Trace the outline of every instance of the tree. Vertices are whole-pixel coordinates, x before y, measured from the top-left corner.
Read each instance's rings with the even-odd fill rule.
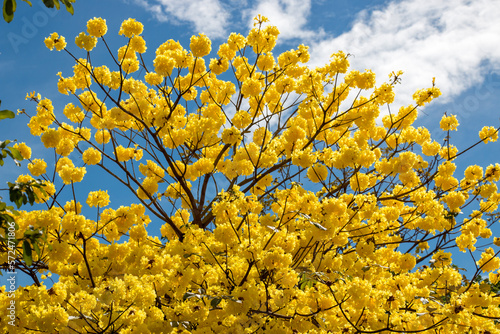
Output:
[[[14,16],[17,6],[16,0],[4,0],[3,9],[3,16],[5,21],[9,23],[13,20]],[[44,5],[48,8],[53,8],[55,7],[58,11],[60,8],[60,1],[64,5],[67,11],[72,14],[74,13],[74,9],[72,4],[75,0],[42,0]],[[32,6],[31,1],[23,0],[25,2]]]
[[[141,35],[144,26],[131,18],[123,22],[119,33],[126,41],[116,54],[110,51],[111,68],[93,63],[91,54],[98,41],[107,48],[105,19],[94,18],[74,42],[87,53],[81,59],[67,49],[64,37],[54,33],[45,40],[47,48],[65,52],[76,60],[72,76],[59,78],[58,92],[75,97],[64,108],[65,121],[56,113],[50,100],[33,93],[26,97],[36,103],[36,111],[27,125],[46,147],[55,151],[54,171],[41,159],[33,159],[28,167],[32,176],[44,178],[44,192],[37,197],[46,209],[22,213],[15,219],[21,232],[30,226],[46,235],[46,242],[32,260],[45,275],[58,274],[58,280],[48,289],[41,281],[15,291],[17,300],[15,325],[25,333],[158,333],[162,332],[225,333],[255,332],[286,333],[387,333],[392,332],[499,333],[500,303],[492,288],[499,280],[500,257],[493,247],[482,247],[473,277],[464,278],[448,251],[454,248],[475,254],[477,239],[491,240],[491,226],[498,222],[500,165],[468,166],[461,181],[455,173],[456,163],[471,147],[498,139],[498,128],[485,126],[469,149],[461,152],[450,143],[449,131],[457,130],[458,122],[454,115],[444,115],[439,126],[449,135],[443,144],[433,141],[427,129],[413,127],[420,108],[441,94],[435,86],[415,92],[413,104],[381,117],[381,109],[394,101],[393,87],[400,82],[401,73],[392,73],[388,82],[375,87],[375,73],[349,70],[348,54],[338,51],[324,67],[308,68],[308,47],[301,45],[276,57],[272,53],[279,31],[259,15],[247,37],[232,33],[208,64],[204,61],[211,51],[211,41],[203,34],[191,37],[190,52],[172,39],[158,47],[152,66],[142,58],[147,46]],[[132,194],[138,203],[112,209],[106,189],[83,194],[77,190],[87,172],[100,167]],[[489,284],[480,284],[479,273],[488,273]],[[28,182],[34,177],[22,174],[17,181]],[[9,303],[6,293],[0,295],[3,305]],[[92,217],[82,213],[95,207]],[[26,265],[19,256],[17,266]],[[2,321],[3,330],[12,328]]]

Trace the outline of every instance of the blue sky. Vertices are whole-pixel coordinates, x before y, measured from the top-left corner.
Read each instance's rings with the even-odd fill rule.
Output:
[[[444,138],[438,123],[444,112],[456,114],[460,122],[459,133],[452,133],[452,142],[462,149],[478,140],[478,131],[485,125],[499,126],[500,119],[500,0],[453,0],[434,2],[423,0],[388,1],[267,0],[77,0],[73,17],[64,10],[56,11],[47,9],[34,0],[32,8],[20,0],[13,23],[0,22],[0,88],[1,109],[25,109],[33,113],[34,105],[24,100],[27,92],[35,91],[52,100],[59,111],[72,99],[57,93],[57,71],[69,76],[74,63],[67,54],[48,51],[42,40],[54,31],[66,36],[68,48],[80,56],[85,56],[73,43],[75,35],[86,30],[86,20],[95,17],[106,18],[109,30],[106,37],[115,50],[126,41],[117,35],[121,21],[132,16],[145,25],[144,34],[150,56],[160,44],[169,39],[179,40],[187,49],[191,35],[202,32],[211,37],[214,53],[230,32],[239,32],[245,35],[252,24],[252,18],[259,13],[269,17],[272,24],[277,25],[281,33],[275,54],[301,44],[310,45],[311,66],[324,64],[333,52],[342,50],[353,55],[350,59],[352,67],[359,70],[372,69],[378,76],[379,84],[387,79],[390,71],[404,70],[403,83],[396,88],[397,97],[393,109],[412,103],[411,96],[416,89],[430,87],[433,76],[444,95],[423,111],[418,123],[427,127],[438,142]],[[17,138],[28,143],[33,149],[33,158],[44,157],[47,153],[39,139],[31,136],[26,126],[27,118],[21,116],[0,122],[0,140]],[[500,145],[489,144],[467,153],[458,162],[460,171],[473,162],[483,166],[500,161]],[[18,168],[10,164],[0,172],[0,188],[4,188],[5,182],[26,171],[26,167]],[[86,187],[93,190],[103,183],[102,174],[90,180],[86,180]]]

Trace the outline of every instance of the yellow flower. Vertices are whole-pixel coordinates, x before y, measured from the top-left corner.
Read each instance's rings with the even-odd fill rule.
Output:
[[[303,168],[307,168],[311,166],[316,162],[317,158],[317,153],[312,151],[312,149],[308,148],[304,150],[295,150],[292,154],[292,163]]]
[[[41,140],[46,148],[51,148],[56,147],[59,143],[61,139],[60,132],[54,129],[50,128],[42,134]]]
[[[96,132],[95,137],[96,142],[99,144],[107,144],[109,141],[111,137],[109,131],[104,129]]]
[[[252,119],[252,117],[247,111],[243,110],[238,110],[240,111],[236,112],[232,120],[234,126],[240,129],[246,128],[251,123]],[[254,139],[255,137],[255,131],[254,133]]]
[[[73,162],[70,158],[64,157],[57,161],[56,168],[56,172],[58,172],[65,166],[74,167],[74,163]]]
[[[190,40],[190,48],[194,57],[203,57],[209,54],[211,50],[211,42],[209,38],[205,35],[203,34],[199,34],[199,36],[192,36]]]
[[[500,164],[496,163],[498,164],[493,165],[489,165],[486,169],[485,176],[486,179],[490,181],[499,181],[500,179]]]
[[[80,123],[84,120],[85,116],[80,107],[76,106],[72,103],[70,103],[65,106],[63,111],[65,116],[71,121],[75,123]]]
[[[86,203],[91,207],[104,207],[106,206],[110,203],[109,196],[106,189],[106,191],[98,190],[100,191],[94,191],[89,193],[88,196]]]
[[[193,168],[192,175],[199,177],[212,172],[214,168],[214,164],[212,159],[206,158],[201,158],[192,165]]]
[[[433,88],[423,89],[418,91],[414,93],[413,98],[413,99],[416,103],[418,106],[422,106],[431,101],[435,98],[439,97],[441,94],[440,90],[436,87],[431,87]]]
[[[67,212],[72,212],[76,214],[80,214],[82,206],[78,201],[75,205],[75,201],[73,200],[66,202],[64,206],[64,210]]]
[[[131,159],[132,159],[134,149],[132,148],[126,148],[120,145],[116,147],[115,155],[118,161],[127,161]]]
[[[451,115],[449,116],[443,115],[443,116],[440,122],[440,126],[443,131],[448,131],[452,130],[456,131],[459,124],[457,119],[455,115]]]
[[[236,51],[231,48],[228,43],[225,43],[220,45],[217,54],[220,58],[224,58],[228,60],[232,60],[235,56],[236,55]]]
[[[395,95],[393,91],[393,86],[389,84],[385,83],[379,87],[375,89],[373,94],[376,98],[376,102],[381,105],[386,103],[389,104],[393,102],[394,100]]]
[[[32,163],[28,164],[28,168],[30,172],[33,176],[39,176],[46,173],[46,169],[47,165],[45,161],[42,159],[34,159]]]
[[[62,180],[63,180],[64,184],[70,184],[74,182],[81,182],[86,172],[86,168],[84,167],[73,167],[66,165],[62,167],[61,167],[58,173]]]
[[[145,75],[145,81],[149,84],[153,86],[155,86],[161,84],[163,80],[163,76],[157,73],[153,72],[150,72]]]
[[[261,55],[257,61],[257,65],[260,70],[263,71],[267,71],[271,70],[274,66],[275,64],[275,60],[272,53],[270,51],[269,53],[262,55]]]
[[[144,40],[142,36],[135,35],[137,36],[133,36],[130,40],[129,47],[131,51],[137,52],[141,54],[146,52],[147,49],[145,40]]]
[[[68,95],[70,93],[74,94],[76,89],[75,81],[71,78],[63,78],[61,74],[61,72],[57,73],[60,77],[60,78],[58,82],[58,91],[63,94]]]
[[[266,188],[272,183],[273,179],[272,175],[268,174],[265,175],[265,176],[260,179],[257,183],[251,190],[251,191],[253,194],[258,196],[264,194]]]
[[[19,151],[21,155],[24,159],[30,159],[31,157],[31,148],[28,146],[23,142],[19,143],[17,143],[12,146]]]
[[[427,156],[433,156],[437,155],[440,149],[441,149],[441,145],[437,142],[436,141],[430,142],[432,141],[427,141],[422,144],[422,153],[426,155]]]
[[[48,50],[53,50],[54,48],[58,51],[59,51],[63,50],[66,46],[67,44],[64,37],[63,36],[59,36],[58,34],[54,32],[48,37],[44,40],[46,47],[50,49]]]
[[[482,167],[476,165],[472,165],[468,167],[467,167],[464,173],[465,178],[468,180],[474,181],[479,179],[483,177],[483,171]]]
[[[141,163],[139,166],[139,171],[145,176],[159,180],[163,178],[165,174],[165,173],[164,169],[154,162],[150,160],[147,160],[147,164],[145,165]]]
[[[233,145],[239,143],[241,140],[241,134],[239,130],[233,126],[233,127],[224,130],[221,137],[222,141],[226,144]]]
[[[307,175],[308,178],[313,182],[317,183],[326,180],[326,179],[328,175],[328,170],[326,166],[322,164],[317,163],[312,166],[312,167],[308,168]]]
[[[492,142],[496,142],[498,138],[498,130],[491,126],[484,126],[479,133],[479,136],[481,140],[485,143]]]
[[[142,188],[140,186],[137,190],[137,194],[140,199],[148,199],[150,195],[151,196],[158,191],[158,181],[156,178],[152,177],[146,177],[141,184]]]
[[[229,67],[229,62],[227,58],[221,58],[217,59],[213,58],[215,59],[211,59],[209,67],[212,72],[213,73],[217,75],[218,75],[226,71]]]
[[[175,65],[175,60],[169,56],[163,55],[162,56],[161,54],[156,56],[153,63],[155,70],[156,73],[164,77],[166,76],[170,76]]]
[[[122,67],[125,73],[131,73],[136,72],[139,68],[139,62],[137,59],[127,58],[122,61]]]
[[[260,80],[249,78],[243,82],[241,89],[241,93],[246,97],[256,96],[261,92],[262,88],[262,84]]]
[[[85,49],[86,51],[90,51],[96,46],[97,42],[97,38],[93,36],[88,35],[84,32],[81,32],[75,39],[75,44],[81,49]]]
[[[244,48],[246,43],[246,39],[243,35],[235,33],[231,33],[228,39],[227,45],[228,43],[229,49],[234,52],[234,54],[240,50],[240,49]],[[234,55],[232,57],[228,57],[228,59],[233,59]]]
[[[451,253],[445,252],[442,250],[437,251],[432,257],[431,263],[436,267],[444,267],[450,265],[452,261],[451,257]]]
[[[139,225],[136,225],[131,228],[129,234],[130,234],[130,238],[135,241],[142,241],[146,240],[147,236],[147,231],[144,226],[143,224]],[[146,315],[144,311],[141,310],[142,316],[142,317],[135,320],[139,323],[141,323],[146,320]]]
[[[130,38],[136,35],[140,35],[142,33],[143,29],[143,24],[135,20],[135,19],[130,18],[124,21],[123,21],[119,31],[119,35],[124,35],[129,38]]]
[[[90,147],[82,154],[82,158],[85,163],[89,165],[93,165],[98,164],[101,160],[101,153],[96,149],[92,147]]]
[[[95,67],[93,68],[95,80],[99,83],[103,84],[104,85],[108,85],[111,81],[111,73],[108,67],[106,66],[98,66],[100,67]]]
[[[500,258],[496,255],[494,250],[490,247],[487,249],[481,254],[481,258],[477,263],[477,264],[481,269],[484,273],[490,272],[496,270],[500,267]]]
[[[107,30],[106,20],[101,18],[95,18],[94,16],[94,19],[90,19],[87,23],[87,31],[89,35],[96,37],[101,37],[106,34]]]
[[[461,207],[465,202],[466,199],[464,195],[460,192],[450,192],[442,198],[442,201],[446,203],[448,206],[450,212],[459,212]]]

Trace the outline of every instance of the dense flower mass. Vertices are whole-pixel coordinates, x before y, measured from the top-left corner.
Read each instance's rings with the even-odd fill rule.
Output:
[[[21,333],[500,333],[500,299],[496,293],[500,277],[499,239],[493,235],[498,219],[500,165],[466,167],[462,174],[457,166],[463,154],[450,141],[449,131],[459,130],[456,116],[446,114],[439,124],[447,139],[439,143],[426,128],[414,126],[420,108],[442,94],[434,84],[413,94],[413,102],[387,115],[387,104],[392,103],[401,72],[391,73],[388,82],[377,84],[374,72],[350,69],[349,55],[338,50],[325,66],[308,68],[309,52],[304,44],[278,55],[275,48],[280,31],[259,14],[247,36],[234,33],[218,47],[215,58],[207,59],[213,45],[206,35],[192,36],[188,50],[172,39],[160,45],[151,57],[139,56],[147,51],[142,24],[133,19],[124,20],[118,33],[126,39],[106,67],[91,59],[99,38],[105,41],[106,21],[100,18],[91,19],[75,41],[84,54],[65,78],[61,72],[57,90],[71,99],[60,113],[50,101],[33,92],[26,97],[37,104],[28,124],[30,130],[57,159],[52,165],[37,157],[27,165],[31,175],[21,175],[17,182],[32,182],[34,176],[45,180],[35,191],[43,209],[20,213],[16,220],[17,255],[16,266],[33,278],[33,285],[16,289],[16,327]],[[106,182],[99,181],[99,189],[115,181],[139,204],[114,207],[106,190],[90,191],[84,180],[98,170],[107,174]],[[464,276],[450,249],[471,253],[476,271]],[[485,126],[471,146],[498,140],[498,128]],[[64,38],[54,33],[44,41],[49,49],[62,49]],[[22,143],[15,145],[25,159],[31,159],[31,149]],[[0,304],[8,306],[9,298],[2,286]],[[21,255],[33,246],[31,265]],[[11,327],[1,320],[0,331],[9,332]],[[7,307],[1,307],[0,319],[7,319]],[[7,253],[2,251],[0,263],[8,263]],[[38,234],[37,243],[22,238]]]

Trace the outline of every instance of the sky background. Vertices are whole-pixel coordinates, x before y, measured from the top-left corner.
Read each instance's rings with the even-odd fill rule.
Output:
[[[26,93],[33,91],[51,99],[60,115],[65,104],[74,100],[57,92],[57,72],[70,77],[74,61],[66,54],[48,50],[42,41],[53,31],[65,36],[70,50],[83,58],[85,54],[74,45],[74,37],[86,29],[87,20],[94,17],[106,18],[108,26],[107,40],[115,50],[126,42],[125,38],[117,35],[121,22],[131,16],[144,24],[144,35],[151,58],[158,46],[169,39],[179,40],[187,49],[192,34],[205,33],[212,39],[212,58],[231,31],[246,35],[253,23],[252,19],[257,14],[265,15],[281,31],[275,55],[301,44],[310,46],[311,66],[323,65],[332,53],[341,50],[351,54],[351,68],[359,70],[372,69],[377,75],[378,84],[386,81],[392,71],[403,70],[402,84],[396,87],[396,100],[391,109],[397,111],[400,106],[412,103],[411,96],[416,89],[431,87],[433,76],[443,95],[423,110],[417,124],[428,127],[434,139],[441,141],[445,136],[439,128],[439,121],[444,113],[455,114],[460,122],[459,132],[452,133],[451,141],[461,149],[479,140],[478,131],[485,125],[499,126],[500,120],[500,0],[452,0],[431,2],[424,0],[386,1],[274,0],[76,0],[74,16],[64,10],[56,11],[45,8],[39,0],[34,0],[31,8],[25,2],[19,1],[13,23],[0,22],[0,89],[1,109],[25,109],[33,115],[35,105],[25,100]],[[33,158],[44,157],[47,153],[39,139],[30,135],[26,124],[28,119],[21,114],[13,120],[0,121],[0,140],[15,139],[27,142],[33,149]],[[500,160],[500,144],[483,145],[463,155],[458,162],[458,174],[468,165],[476,163],[484,167]],[[10,164],[0,170],[0,188],[27,170],[24,163],[22,169]],[[84,187],[95,191],[102,186],[104,174],[91,178],[86,177]],[[112,207],[118,207],[112,195]]]

